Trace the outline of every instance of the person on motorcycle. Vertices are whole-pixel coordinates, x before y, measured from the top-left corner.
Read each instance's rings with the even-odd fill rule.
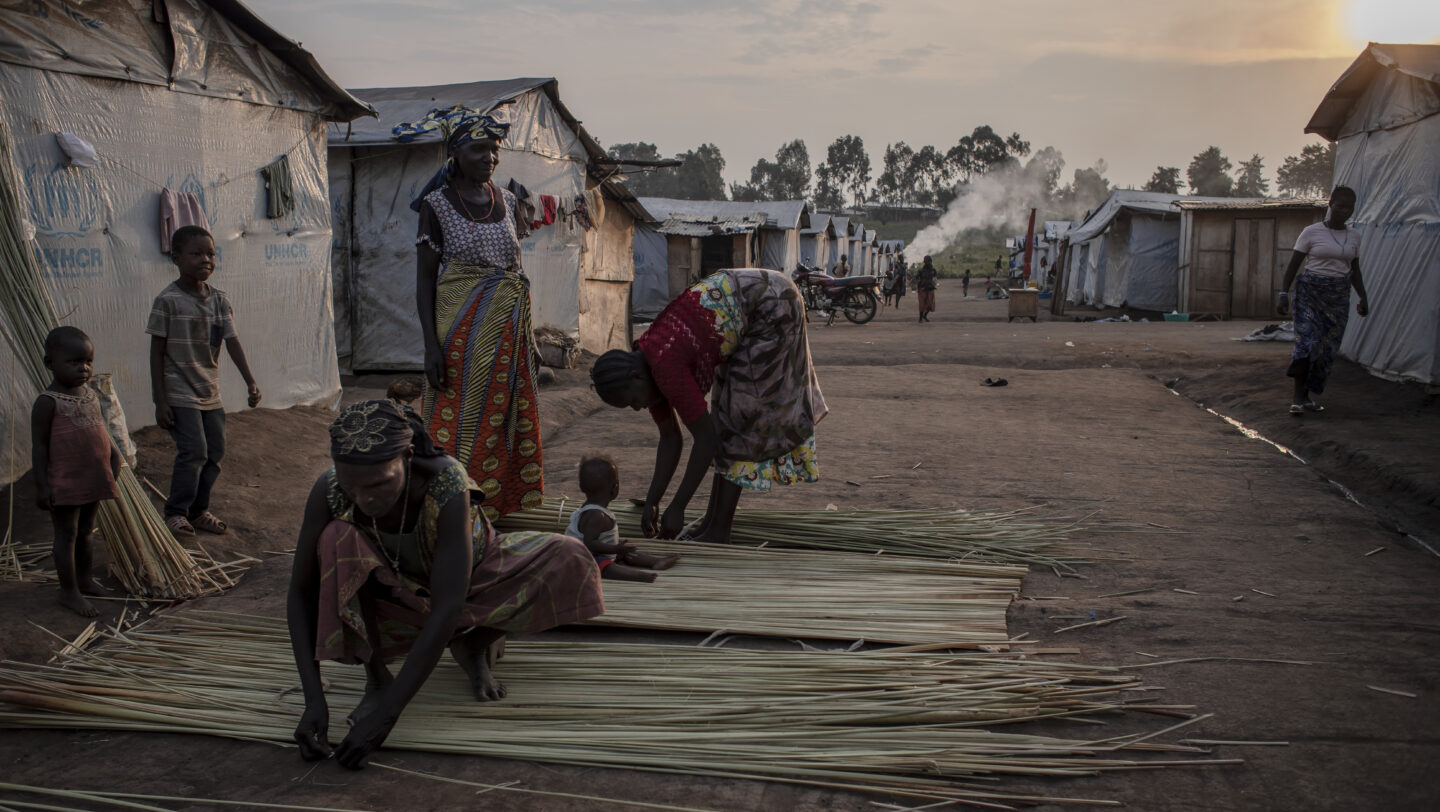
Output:
[[[810,360],[803,301],[795,285],[784,274],[766,269],[725,269],[701,280],[665,308],[629,352],[611,349],[599,358],[590,371],[594,388],[606,405],[649,410],[659,430],[655,467],[642,514],[641,527],[649,537],[676,538],[685,528],[685,509],[709,469],[713,468],[712,489],[705,517],[683,537],[694,541],[727,542],[742,490],[768,491],[773,485],[818,480],[814,427],[828,411]],[[659,506],[680,460],[683,448],[682,423],[692,435],[692,449],[680,485],[662,514]],[[707,408],[705,392],[713,392]]]

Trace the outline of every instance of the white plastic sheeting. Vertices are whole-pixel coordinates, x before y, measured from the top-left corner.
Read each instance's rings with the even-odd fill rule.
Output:
[[[330,300],[330,218],[325,171],[324,122],[318,114],[173,92],[163,87],[8,65],[0,73],[0,113],[10,125],[39,248],[63,322],[85,329],[95,342],[97,371],[111,373],[132,430],[152,424],[146,321],[153,298],[177,276],[159,247],[159,191],[164,186],[198,195],[212,227],[220,262],[212,283],[227,292],[234,304],[238,333],[269,408],[333,402],[339,392]],[[6,482],[28,469],[28,411],[33,394],[19,376],[7,370],[0,440],[0,475]],[[259,168],[288,153],[296,210],[280,220],[267,220]],[[66,168],[54,132],[71,132],[95,145],[102,162],[97,168]],[[244,385],[230,361],[223,359],[221,381],[227,409],[245,407]],[[0,346],[0,365],[15,370],[8,348]]]
[[[1394,380],[1411,380],[1433,385],[1440,382],[1440,85],[1391,69],[1379,74],[1353,107],[1338,142],[1334,182],[1355,188],[1359,202],[1354,221],[1364,234],[1359,260],[1370,301],[1370,316],[1363,318],[1352,312],[1340,352],[1376,374]]]
[[[635,266],[633,294],[633,312],[635,316],[650,319],[656,317],[669,301],[668,256],[668,241],[666,236],[655,230],[656,224],[636,224],[633,253]]]

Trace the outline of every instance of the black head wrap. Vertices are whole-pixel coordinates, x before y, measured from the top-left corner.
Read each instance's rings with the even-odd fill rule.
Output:
[[[413,448],[417,457],[439,457],[444,453],[434,444],[418,415],[408,407],[389,400],[373,400],[355,403],[345,408],[329,428],[332,460],[353,464],[376,464],[397,458],[408,448]]]

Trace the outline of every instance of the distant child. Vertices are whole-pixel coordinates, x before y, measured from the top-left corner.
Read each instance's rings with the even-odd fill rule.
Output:
[[[967,267],[962,278],[962,296],[968,298],[968,290],[971,279],[971,271]]]
[[[228,526],[208,510],[211,494],[225,450],[225,417],[219,386],[219,350],[223,343],[247,385],[249,405],[254,408],[262,398],[234,328],[232,307],[225,293],[207,284],[216,267],[215,245],[209,232],[195,225],[178,228],[171,239],[171,256],[180,276],[155,298],[145,332],[152,336],[150,366],[157,425],[170,431],[178,449],[165,510],[165,523],[175,536],[194,536],[196,529],[222,535]]]
[[[60,584],[59,603],[84,617],[95,617],[99,612],[84,596],[105,594],[92,577],[93,562],[89,544],[99,500],[119,498],[116,480],[122,464],[120,455],[107,433],[96,392],[86,385],[92,374],[94,351],[89,337],[76,327],[60,326],[50,332],[45,341],[44,365],[52,372],[52,381],[36,400],[31,413],[32,455],[37,507],[51,513],[54,535],[52,554]]]
[[[678,555],[659,557],[638,552],[634,546],[620,541],[614,515],[607,507],[619,494],[619,471],[610,459],[602,457],[589,457],[582,460],[579,470],[579,484],[586,497],[585,504],[573,512],[566,535],[580,539],[594,556],[604,578],[652,583],[658,575],[652,571],[672,568],[679,559]]]

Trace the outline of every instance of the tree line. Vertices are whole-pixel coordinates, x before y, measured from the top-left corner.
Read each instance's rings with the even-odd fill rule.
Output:
[[[860,136],[844,135],[828,145],[824,159],[813,170],[807,145],[799,138],[782,145],[772,159],[762,158],[752,167],[748,182],[724,184],[725,161],[716,145],[709,143],[672,156],[684,164],[671,168],[640,167],[627,170],[628,184],[636,196],[745,201],[809,199],[820,209],[836,210],[850,204],[878,203],[895,206],[935,206],[943,209],[985,177],[1025,189],[1039,198],[1035,202],[1076,218],[1105,199],[1112,190],[1104,161],[1074,171],[1068,183],[1059,184],[1066,161],[1057,149],[1047,146],[1032,153],[1031,144],[1017,132],[1004,136],[983,124],[944,150],[928,144],[916,149],[902,141],[884,146],[879,177],[872,177],[872,163]],[[1192,159],[1185,173],[1189,193],[1208,196],[1263,197],[1271,191],[1260,154],[1234,165],[1216,146],[1210,146]],[[1334,144],[1314,144],[1285,159],[1277,173],[1276,185],[1281,196],[1322,197],[1329,193],[1334,161]],[[654,143],[634,142],[610,146],[610,155],[620,161],[657,162],[662,157]],[[1144,190],[1180,194],[1180,168],[1159,165]]]
[[[1257,154],[1239,164],[1237,173],[1231,176],[1232,162],[1214,145],[1194,156],[1185,172],[1190,194],[1223,197],[1263,197],[1268,195],[1271,187],[1263,175],[1263,157]],[[1308,144],[1299,155],[1286,157],[1277,173],[1278,193],[1284,197],[1325,197],[1329,194],[1334,170],[1335,144]],[[1158,166],[1144,189],[1148,191],[1177,194],[1180,188],[1179,167]]]

